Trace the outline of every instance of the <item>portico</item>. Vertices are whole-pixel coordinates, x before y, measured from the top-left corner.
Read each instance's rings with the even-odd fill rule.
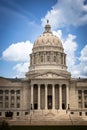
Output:
[[[49,109],[53,109],[62,110],[66,109],[69,103],[69,86],[66,84],[32,84],[31,89],[31,103],[34,110],[35,110],[39,109],[38,110],[42,109],[42,110],[46,109],[45,110]]]

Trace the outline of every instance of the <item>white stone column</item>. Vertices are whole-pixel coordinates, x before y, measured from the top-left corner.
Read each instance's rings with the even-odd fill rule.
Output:
[[[82,108],[84,108],[84,90],[82,90]]]
[[[14,92],[14,107],[17,108],[17,104],[16,95],[17,90],[14,90],[15,94]]]
[[[67,84],[66,89],[66,106],[68,109],[69,99],[69,86]]]
[[[47,84],[45,84],[45,109],[47,109]]]
[[[40,109],[40,84],[38,84],[38,109]]]
[[[62,107],[62,87],[63,86],[59,85],[59,108],[61,111]]]
[[[32,109],[33,107],[33,85],[31,85],[31,99]]]
[[[9,96],[9,108],[10,110],[11,102],[11,96],[10,89],[8,94]]]
[[[53,83],[52,88],[52,108],[55,109],[55,85]]]
[[[5,90],[3,90],[3,108],[5,108]]]

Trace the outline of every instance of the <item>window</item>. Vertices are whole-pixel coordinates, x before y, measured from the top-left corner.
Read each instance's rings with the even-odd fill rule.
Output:
[[[47,56],[47,62],[50,62],[50,56]]]
[[[82,116],[82,112],[79,112],[79,116]]]
[[[82,108],[82,102],[78,102],[78,108]]]
[[[74,114],[74,112],[71,112],[71,114]]]
[[[25,115],[28,115],[28,112],[25,112]]]
[[[4,100],[3,99],[3,96],[0,96],[0,101]]]
[[[8,101],[9,99],[9,97],[7,96],[5,96],[5,100]]]
[[[78,94],[82,94],[82,90],[78,90]]]
[[[84,107],[87,108],[87,102],[85,102]]]
[[[41,56],[41,62],[43,62],[43,56]]]
[[[20,100],[20,96],[17,96],[17,100]]]
[[[20,90],[17,90],[16,93],[19,94],[20,94]]]
[[[11,100],[14,100],[14,96],[11,96]]]
[[[86,117],[87,116],[87,112],[85,112]]]
[[[54,62],[56,62],[56,56],[54,56]]]
[[[84,99],[87,100],[87,96],[84,96]]]
[[[87,94],[87,90],[86,91],[85,89],[84,94]]]
[[[5,102],[5,108],[9,108],[9,103],[7,102]]]
[[[81,96],[78,96],[78,99],[81,100]]]
[[[0,112],[0,116],[2,116],[2,112]]]
[[[5,90],[5,94],[8,94],[9,92],[9,90]]]
[[[3,94],[3,90],[0,90],[0,94]]]
[[[16,92],[13,90],[11,90],[11,94],[14,94]]]
[[[17,112],[17,116],[19,116],[19,112]]]
[[[11,108],[14,108],[14,103],[11,103]]]
[[[0,108],[3,108],[3,104],[4,103],[0,102]]]
[[[17,108],[20,108],[20,103],[17,103]]]

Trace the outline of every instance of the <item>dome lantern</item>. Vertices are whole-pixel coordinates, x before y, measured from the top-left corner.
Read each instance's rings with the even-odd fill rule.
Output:
[[[45,26],[45,32],[43,33],[51,33],[51,27],[49,23],[49,20],[47,20],[47,24]]]

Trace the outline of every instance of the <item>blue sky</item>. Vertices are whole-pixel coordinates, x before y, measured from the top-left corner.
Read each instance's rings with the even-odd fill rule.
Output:
[[[73,78],[74,77],[87,77],[87,0],[36,0],[0,0],[0,76],[5,77],[24,77],[25,74],[28,70],[29,63],[30,59],[29,60],[29,55],[31,52],[33,44],[35,40],[39,35],[43,33],[44,29],[44,25],[46,24],[46,20],[49,19],[50,25],[51,23],[53,33],[59,37],[62,40],[65,52],[67,55],[67,63],[68,69],[71,73]]]

